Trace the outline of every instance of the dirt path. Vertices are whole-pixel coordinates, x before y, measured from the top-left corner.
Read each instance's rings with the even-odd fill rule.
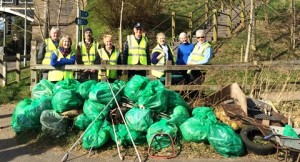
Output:
[[[10,125],[11,117],[16,104],[6,104],[0,106],[0,161],[3,162],[9,161],[16,162],[28,162],[26,161],[35,162],[51,162],[60,161],[67,151],[58,146],[54,146],[44,147],[41,150],[41,147],[37,147],[37,142],[33,140],[28,142],[24,144],[20,144],[20,137],[17,138]],[[87,152],[78,151],[74,151],[69,155],[68,161],[79,162],[85,161],[86,162],[107,161],[121,161],[118,157],[116,151],[105,156],[94,155],[89,157]],[[188,161],[192,162],[201,161],[210,162],[229,161],[227,162],[236,161],[263,161],[270,162],[275,160],[268,157],[263,157],[255,158],[247,156],[239,158],[227,158],[219,159],[221,158],[213,159],[207,159],[196,158],[188,159]],[[187,160],[186,158],[179,155],[178,157],[168,160],[149,159],[146,161],[163,161],[182,162]],[[133,160],[124,160],[127,161],[135,161]]]

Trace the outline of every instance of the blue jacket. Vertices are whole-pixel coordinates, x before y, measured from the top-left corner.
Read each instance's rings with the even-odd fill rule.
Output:
[[[176,64],[179,65],[186,65],[187,63],[188,58],[190,54],[193,50],[194,49],[194,45],[191,43],[183,43],[179,45],[177,53],[177,57]]]

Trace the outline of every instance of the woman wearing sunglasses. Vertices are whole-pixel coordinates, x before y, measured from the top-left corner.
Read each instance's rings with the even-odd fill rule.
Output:
[[[206,37],[205,32],[204,30],[197,30],[196,32],[196,36],[198,41],[188,59],[187,64],[190,65],[199,65],[208,64],[211,59],[213,55],[213,50],[209,42],[206,41]],[[204,82],[205,72],[206,71],[198,70],[192,70],[194,71],[189,70],[188,73],[191,74],[191,79],[192,83],[197,84],[201,84]]]

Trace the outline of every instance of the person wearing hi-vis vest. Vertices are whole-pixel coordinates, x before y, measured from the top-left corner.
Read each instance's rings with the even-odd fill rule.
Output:
[[[112,38],[113,40],[112,35],[104,35],[103,38],[104,47],[98,49],[98,52],[101,60],[103,60],[107,61],[107,64],[111,65],[115,65],[122,64],[121,60],[120,51],[114,47],[116,46],[113,45]],[[109,82],[113,82],[121,76],[121,71],[119,70],[106,70],[106,77],[108,78]],[[100,81],[101,77],[101,73],[99,70],[98,78]],[[101,65],[101,61],[100,60],[100,62]]]
[[[59,28],[55,27],[53,27],[50,31],[50,37],[45,39],[44,42],[39,45],[38,60],[38,64],[49,65],[50,65],[50,63],[52,52],[57,50],[59,43],[59,39],[60,33]],[[49,70],[42,70],[42,79],[48,79],[48,74]]]
[[[93,38],[92,34],[93,34],[91,29],[90,28],[86,28],[83,30],[84,38],[83,42],[79,42],[78,47],[77,45],[76,62],[77,64],[92,65],[97,64],[97,63],[99,59],[98,51],[99,45],[97,41]],[[98,81],[98,71],[94,69],[84,69],[86,70],[81,70],[80,75],[80,80],[83,81],[90,79]]]
[[[143,36],[143,27],[141,23],[136,23],[133,28],[134,34],[132,35],[128,35],[126,40],[124,44],[123,57],[123,61],[121,62],[125,65],[150,65],[150,58],[148,40],[146,36]],[[128,73],[128,78],[130,78],[135,74],[139,75],[146,76],[147,72],[144,70],[129,70]]]
[[[50,65],[56,67],[75,64],[75,53],[72,53],[71,50],[72,41],[70,37],[69,36],[65,36],[60,40],[58,49],[52,53]],[[60,81],[66,79],[74,79],[73,71],[71,70],[50,70],[48,76],[48,80],[54,82]]]
[[[188,58],[187,64],[190,65],[199,65],[208,64],[211,59],[213,55],[213,50],[210,43],[206,41],[206,37],[205,32],[204,30],[197,30],[196,32],[196,36],[198,41],[189,57]],[[191,82],[195,84],[202,84],[204,81],[206,72],[202,70],[188,70],[187,73],[191,75]]]
[[[158,43],[154,49],[152,50],[152,54],[151,61],[152,65],[166,65],[166,62],[170,60],[171,60],[173,66],[175,62],[175,58],[172,50],[169,45],[166,44],[165,34],[163,33],[158,33],[156,37],[157,39],[157,43]],[[164,76],[165,75],[164,70],[151,70],[151,74],[156,77],[159,78]]]

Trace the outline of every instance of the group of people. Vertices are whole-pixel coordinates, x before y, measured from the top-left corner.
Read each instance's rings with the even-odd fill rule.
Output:
[[[183,32],[179,36],[181,43],[178,48],[177,55],[175,56],[172,49],[166,42],[166,37],[164,33],[158,33],[156,37],[157,41],[157,45],[152,50],[151,55],[150,53],[148,39],[143,33],[143,27],[141,23],[136,23],[133,28],[133,34],[127,36],[124,45],[124,49],[122,52],[113,45],[113,36],[107,34],[103,36],[103,41],[101,44],[94,39],[92,30],[86,27],[83,31],[84,36],[82,42],[79,42],[76,48],[76,53],[72,52],[71,48],[72,44],[72,39],[68,36],[64,36],[60,39],[60,32],[58,28],[52,28],[50,32],[50,38],[45,39],[43,43],[40,45],[38,55],[38,63],[49,65],[56,67],[58,66],[78,64],[87,65],[98,65],[103,60],[107,61],[107,64],[114,65],[166,65],[167,61],[171,61],[173,65],[187,65],[208,64],[211,58],[212,58],[213,52],[211,45],[206,41],[205,32],[204,30],[196,30],[196,36],[199,43],[195,44],[189,43],[187,34]],[[70,79],[75,78],[72,70],[53,70],[47,71],[43,70],[42,75],[43,79],[47,79],[54,82],[69,78]],[[80,80],[86,80],[90,79],[97,80],[101,79],[100,73],[95,69],[80,70]],[[184,77],[187,82],[194,81],[202,77],[203,75],[201,71],[191,70],[176,72]],[[122,74],[122,70],[106,70],[106,76],[110,82],[120,78]],[[128,79],[137,74],[145,77],[148,73],[144,70],[128,70]],[[161,79],[165,74],[163,70],[151,70],[151,75]]]

